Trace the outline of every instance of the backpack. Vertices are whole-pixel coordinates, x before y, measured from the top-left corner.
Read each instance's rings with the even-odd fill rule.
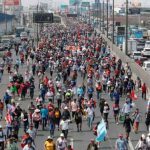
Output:
[[[60,112],[59,111],[55,111],[55,118],[60,118]]]

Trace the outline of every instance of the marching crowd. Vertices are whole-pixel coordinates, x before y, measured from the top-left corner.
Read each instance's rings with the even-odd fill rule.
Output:
[[[44,144],[43,149],[48,150],[73,150],[73,146],[68,143],[68,136],[69,126],[71,123],[75,123],[77,132],[81,132],[85,129],[82,128],[83,120],[87,120],[87,124],[90,130],[97,136],[97,130],[99,122],[94,127],[93,123],[95,118],[95,110],[99,108],[99,121],[102,117],[106,123],[106,127],[109,131],[109,114],[112,108],[116,125],[122,123],[126,134],[124,139],[122,134],[120,133],[115,145],[115,150],[127,150],[130,133],[133,127],[134,132],[138,133],[141,117],[140,108],[135,108],[134,100],[137,99],[135,91],[141,91],[143,100],[147,100],[146,95],[148,91],[146,84],[141,81],[139,77],[135,80],[132,77],[132,71],[128,62],[124,66],[122,61],[111,54],[111,49],[98,33],[89,25],[83,23],[71,20],[70,24],[67,27],[57,24],[48,25],[43,27],[40,32],[40,40],[37,50],[33,45],[32,41],[24,41],[21,43],[15,43],[13,47],[14,50],[7,50],[2,59],[0,65],[0,81],[2,82],[4,71],[9,74],[9,81],[2,99],[0,101],[0,116],[1,122],[5,120],[5,126],[0,125],[0,146],[3,150],[6,146],[8,150],[18,150],[21,148],[24,150],[38,150],[35,140],[40,126],[45,130],[49,129],[49,135]],[[149,132],[150,118],[150,102],[148,100],[145,120],[146,128],[148,132],[147,138],[143,133],[136,146],[135,149],[147,150],[150,149],[150,136]],[[92,139],[87,148],[87,150],[96,150],[100,147],[100,143]],[[20,106],[21,101],[27,100],[28,94],[31,101],[29,106],[25,109]],[[21,142],[19,130],[23,127],[24,133],[21,137]],[[60,136],[55,140],[55,132],[60,131]],[[123,97],[125,103],[120,107],[120,101]],[[109,100],[103,97],[104,93],[109,95]],[[19,44],[23,45],[22,49],[19,49]],[[24,72],[19,71],[24,67]],[[38,96],[35,94],[38,89]],[[109,104],[113,102],[113,107]]]

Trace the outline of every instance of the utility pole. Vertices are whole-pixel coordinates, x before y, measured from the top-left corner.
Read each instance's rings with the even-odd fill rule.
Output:
[[[96,11],[97,9],[96,13],[97,11],[96,15],[97,19],[96,23],[96,27],[98,27],[98,0],[96,4],[97,8]]]
[[[90,12],[91,14],[90,9],[90,3],[89,5],[89,25],[91,22],[91,15]]]
[[[99,9],[100,22],[100,32],[101,30],[101,18],[102,14],[101,16],[101,9],[102,11],[101,6],[101,0],[100,0]]]
[[[4,2],[4,9],[5,21],[5,33],[7,36],[7,20],[6,7]]]
[[[113,8],[112,13],[113,23],[113,27],[112,40],[113,45],[114,43],[114,31],[115,27],[114,22],[114,0],[113,1],[113,3],[112,10]]]
[[[37,25],[37,46],[38,48],[39,36],[38,31],[39,33],[38,26],[38,22]],[[37,4],[37,14],[39,11],[38,12],[39,7],[39,4]]]
[[[108,29],[109,31],[108,26],[108,13],[109,11],[108,0],[107,1],[107,39],[108,37]]]
[[[125,44],[126,42],[125,47],[125,53],[127,56],[128,50],[128,0],[126,0],[126,37],[125,35],[126,39],[125,37]]]
[[[102,32],[104,35],[104,22],[105,16],[104,12],[106,11],[104,11],[105,7],[104,9],[105,5],[104,0],[103,1],[103,23],[102,30],[103,28]]]

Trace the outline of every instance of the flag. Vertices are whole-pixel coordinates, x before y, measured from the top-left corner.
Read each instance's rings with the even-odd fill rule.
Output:
[[[132,90],[131,93],[131,95],[130,95],[132,99],[133,100],[137,100],[138,99],[137,95],[136,95],[134,90]]]
[[[104,123],[104,119],[102,119],[97,128],[97,133],[96,142],[100,142],[104,141],[105,138],[107,133],[105,121]]]

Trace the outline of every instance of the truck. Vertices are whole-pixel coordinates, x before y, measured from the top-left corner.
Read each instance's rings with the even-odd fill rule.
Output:
[[[133,51],[134,52],[137,51],[137,41],[132,39],[129,39],[128,42],[128,46],[127,55],[131,55]],[[123,45],[123,51],[125,54],[126,50],[126,44],[124,40]]]

